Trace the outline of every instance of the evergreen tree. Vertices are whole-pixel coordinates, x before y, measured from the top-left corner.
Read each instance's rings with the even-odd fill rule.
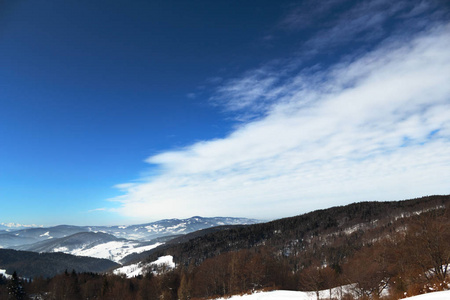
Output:
[[[17,274],[15,270],[10,281],[8,285],[8,295],[9,299],[14,300],[20,300],[25,299],[25,293],[21,279],[20,279]]]

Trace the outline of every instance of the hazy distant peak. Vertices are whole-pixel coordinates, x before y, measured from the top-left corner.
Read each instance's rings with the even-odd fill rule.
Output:
[[[30,225],[15,223],[6,223],[2,222],[1,224],[0,222],[0,230],[12,230],[19,229],[32,228],[43,227],[43,225],[30,224]]]

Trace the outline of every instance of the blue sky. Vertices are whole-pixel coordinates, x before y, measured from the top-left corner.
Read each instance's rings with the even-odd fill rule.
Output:
[[[204,216],[241,216],[268,219],[290,216],[321,208],[368,200],[398,200],[432,194],[450,194],[450,21],[450,8],[446,1],[433,0],[415,1],[348,1],[344,0],[306,1],[51,1],[2,1],[0,7],[0,221],[43,224],[131,224],[175,217]]]

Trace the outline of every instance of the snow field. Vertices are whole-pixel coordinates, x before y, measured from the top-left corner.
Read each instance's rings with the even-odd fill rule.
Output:
[[[450,298],[450,291],[441,291],[439,292],[435,292],[419,295],[407,298],[405,299],[412,300],[449,300]]]
[[[125,257],[130,254],[135,253],[139,253],[150,250],[157,247],[164,243],[158,243],[146,246],[136,247],[138,244],[134,243],[119,241],[112,241],[107,243],[102,244],[86,249],[82,248],[69,251],[64,251],[64,249],[57,249],[59,250],[63,250],[63,252],[79,256],[87,256],[91,257],[109,259],[118,262]]]
[[[315,292],[286,291],[281,291],[259,292],[249,295],[237,296],[233,296],[230,298],[218,298],[215,300],[316,300],[317,298]],[[450,300],[450,291],[443,291],[441,292],[436,292],[405,298],[409,300]],[[321,299],[328,299],[327,291],[321,291]]]

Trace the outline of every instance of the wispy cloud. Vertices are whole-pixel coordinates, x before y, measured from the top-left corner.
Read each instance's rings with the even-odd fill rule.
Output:
[[[304,35],[299,45],[299,56],[306,60],[318,54],[327,54],[335,56],[338,49],[354,56],[359,51],[348,51],[348,47],[357,49],[366,43],[363,47],[372,47],[389,36],[395,39],[407,39],[417,32],[424,29],[432,21],[444,20],[449,18],[449,11],[441,1],[427,0],[402,0],[398,1],[382,0],[361,1],[341,0],[333,0],[321,1],[319,6],[317,1],[309,0],[291,8],[284,18],[280,21],[278,28],[294,32],[300,32]]]
[[[158,170],[158,175],[142,179],[138,182],[118,186],[125,194],[112,200],[120,202],[118,211],[127,216],[152,219],[166,217],[199,215],[241,215],[262,218],[288,216],[318,208],[364,200],[391,200],[430,194],[449,193],[450,170],[450,68],[450,26],[434,26],[409,40],[391,41],[380,44],[376,49],[352,59],[345,59],[327,68],[297,69],[287,62],[264,67],[222,84],[215,95],[231,110],[254,111],[265,112],[260,118],[243,123],[226,138],[199,142],[180,150],[163,152],[146,160]]]
[[[414,26],[420,18],[422,24],[426,24],[433,20],[438,20],[448,16],[448,11],[442,1],[428,0],[400,0],[395,2],[388,0],[355,1],[349,0],[329,0],[321,1],[319,5],[315,0],[307,0],[294,5],[288,9],[286,14],[280,22],[277,27],[281,29],[293,31],[308,30],[312,28],[320,33],[324,33],[325,30],[330,30],[340,36],[354,37],[355,34],[365,31],[384,30],[389,30],[388,27],[395,28],[401,27],[405,24],[397,21],[402,20]],[[317,38],[321,38],[322,34],[317,35],[314,33]],[[426,13],[426,19],[422,18]],[[327,38],[334,38],[332,35]]]
[[[289,7],[287,12],[283,19],[279,22],[278,27],[286,30],[291,30],[295,31],[309,29],[310,27],[317,26],[317,24],[322,24],[322,26],[328,25],[328,22],[326,22],[327,17],[330,12],[336,10],[341,4],[350,1],[343,0],[327,0],[321,1],[319,6],[316,1],[312,0],[308,0],[306,1],[302,1]]]
[[[317,86],[322,82],[328,80],[329,64],[341,64],[345,66],[368,52],[381,47],[396,47],[398,43],[406,43],[419,32],[427,31],[431,24],[450,19],[450,9],[444,9],[442,4],[438,1],[429,0],[415,1],[402,1],[376,0],[366,1],[332,0],[322,1],[318,6],[317,1],[309,0],[290,7],[288,12],[276,27],[282,30],[297,31],[301,33],[298,44],[298,51],[289,57],[272,61],[257,69],[247,72],[240,77],[222,82],[211,99],[213,103],[221,105],[227,111],[240,113],[235,115],[236,120],[245,121],[266,115],[274,103],[278,104],[291,96],[299,90],[304,90],[307,84],[311,90],[311,85]],[[345,83],[350,85],[350,80]]]

